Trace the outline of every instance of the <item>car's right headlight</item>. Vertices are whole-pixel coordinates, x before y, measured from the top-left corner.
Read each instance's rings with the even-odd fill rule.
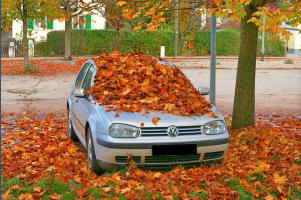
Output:
[[[139,136],[140,134],[140,129],[134,126],[123,124],[112,124],[109,129],[109,135],[116,138],[134,138]]]
[[[216,120],[218,121],[213,121],[208,123],[203,126],[203,130],[204,134],[209,135],[221,134],[225,132],[226,130],[226,126],[224,122],[220,120]]]

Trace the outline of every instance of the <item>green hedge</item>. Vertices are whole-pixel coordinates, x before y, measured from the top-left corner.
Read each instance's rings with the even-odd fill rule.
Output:
[[[286,54],[285,46],[285,42],[279,39],[275,40],[271,39],[271,35],[269,34],[265,34],[265,55],[272,56],[285,56]],[[257,51],[259,55],[260,53],[262,48],[262,42],[261,44],[262,39],[260,38],[259,38],[257,46]]]
[[[156,31],[152,32],[148,31],[138,31],[134,32],[130,31],[119,31],[119,32],[108,30],[71,30],[71,51],[72,55],[80,56],[87,55],[94,55],[106,52],[110,52],[115,49],[123,53],[129,53],[131,52],[145,54],[156,55],[160,55],[160,46],[166,46],[166,56],[173,55],[174,50],[173,46],[174,42],[174,35],[172,31]],[[47,41],[38,43],[35,48],[37,56],[64,56],[64,31],[54,31],[49,33],[48,32]],[[239,52],[239,47],[240,39],[239,32],[233,29],[224,29],[217,32],[217,55],[237,55]],[[195,35],[194,54],[197,55],[210,55],[210,31],[196,31]],[[279,41],[275,43],[270,40],[266,41],[266,55],[277,56],[283,56],[285,53],[284,43]]]
[[[218,31],[217,30],[216,37],[216,51],[217,55],[225,55],[223,56],[230,55],[238,55],[239,51],[240,41],[240,36],[239,32],[233,29],[226,29]],[[195,35],[195,39],[196,51],[197,55],[209,55],[210,53],[210,48],[211,32],[209,31],[197,31]]]

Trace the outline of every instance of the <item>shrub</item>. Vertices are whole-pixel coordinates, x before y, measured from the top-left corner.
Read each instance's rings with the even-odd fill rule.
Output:
[[[239,53],[239,49],[240,39],[239,32],[234,29],[223,29],[216,32],[216,51],[217,55],[225,55],[223,56],[230,55],[236,55]],[[195,35],[195,39],[196,49],[197,55],[209,55],[210,53],[211,36],[211,32],[209,31],[197,31]]]
[[[286,54],[285,43],[279,38],[278,38],[275,40],[271,39],[271,34],[266,33],[265,38],[265,50],[264,54],[270,56],[285,56]],[[261,47],[262,43],[261,44],[262,39],[260,38],[258,39],[257,50],[257,51],[259,55],[261,51]]]
[[[123,53],[128,53],[132,52],[135,53],[148,54],[156,56],[160,55],[160,46],[165,46],[166,56],[173,55],[174,49],[174,35],[173,31],[164,31],[160,30],[152,32],[144,30],[142,31],[120,31],[118,32],[110,30],[71,30],[71,51],[72,55],[80,56],[87,55],[94,55],[107,52],[110,52],[115,49]],[[238,31],[234,29],[223,29],[218,31],[217,32],[216,41],[217,55],[223,56],[232,55],[238,55],[239,52],[240,36]],[[55,31],[48,33],[46,42],[41,42],[37,44],[35,50],[37,56],[64,56],[64,31]],[[210,55],[210,31],[196,31],[195,36],[195,43],[193,52],[197,55]],[[275,43],[273,41],[266,39],[266,55],[275,56],[282,56],[285,54],[285,50],[283,42],[279,41]],[[260,47],[260,41],[259,39],[258,47]],[[260,48],[258,48],[258,53],[260,53]],[[183,41],[179,41],[180,44]]]

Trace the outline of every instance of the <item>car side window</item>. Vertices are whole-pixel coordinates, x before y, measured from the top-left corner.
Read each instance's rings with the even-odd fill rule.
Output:
[[[93,75],[93,69],[94,69],[93,65],[89,68],[88,72],[87,72],[82,85],[82,89],[85,91],[86,91],[90,88],[91,84],[91,82]]]
[[[84,76],[89,68],[89,66],[92,64],[88,63],[85,63],[83,67],[81,69],[77,77],[75,84],[75,88],[78,89],[79,89],[82,83]]]

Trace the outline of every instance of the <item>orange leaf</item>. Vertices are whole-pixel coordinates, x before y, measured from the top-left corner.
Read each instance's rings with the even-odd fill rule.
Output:
[[[61,196],[56,193],[52,193],[52,194],[48,196],[50,198],[54,200],[56,200],[60,198],[60,197]]]

